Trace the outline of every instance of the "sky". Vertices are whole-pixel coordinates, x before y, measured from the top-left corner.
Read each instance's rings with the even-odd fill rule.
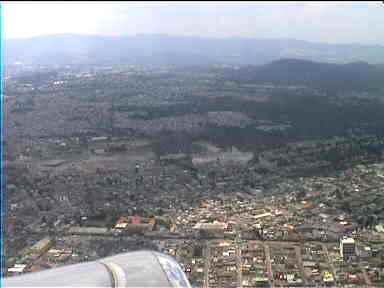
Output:
[[[42,35],[68,33],[110,35],[114,36],[144,34],[160,34],[209,37],[285,38],[330,43],[348,43],[377,44],[384,45],[384,5],[382,1],[366,2],[275,2],[271,3],[263,2],[132,2],[2,2],[4,9],[4,26],[5,38],[27,38]]]

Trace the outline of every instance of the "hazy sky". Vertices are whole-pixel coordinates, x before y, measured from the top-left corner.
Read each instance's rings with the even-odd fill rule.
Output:
[[[269,38],[291,38],[314,41],[338,43],[384,44],[384,4],[380,1],[367,3],[360,2],[346,3],[340,2],[336,3],[316,2],[307,3],[291,2],[287,3],[247,2],[186,2],[182,3],[170,2],[66,2],[3,2],[4,8],[4,29],[6,38],[22,38],[48,34],[69,33],[115,35],[131,35],[143,33],[159,33],[173,35],[191,35],[215,37],[237,36],[244,37]]]

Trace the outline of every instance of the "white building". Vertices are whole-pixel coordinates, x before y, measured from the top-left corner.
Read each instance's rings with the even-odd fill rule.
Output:
[[[352,238],[342,238],[340,242],[340,253],[344,260],[346,260],[351,257],[356,256],[356,247],[355,240]]]

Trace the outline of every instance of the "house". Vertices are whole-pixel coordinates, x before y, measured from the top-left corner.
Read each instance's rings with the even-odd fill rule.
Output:
[[[131,219],[131,223],[135,225],[140,224],[141,224],[141,217],[137,216],[133,216]]]

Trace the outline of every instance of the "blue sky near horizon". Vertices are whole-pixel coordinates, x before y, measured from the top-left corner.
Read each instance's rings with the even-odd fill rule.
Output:
[[[266,38],[286,38],[329,43],[348,43],[377,44],[384,45],[384,4],[380,1],[373,2],[276,2],[272,3],[260,2],[116,2],[4,2],[4,25],[6,38],[27,38],[41,35],[66,33],[112,35],[161,34],[212,37],[243,37]]]

